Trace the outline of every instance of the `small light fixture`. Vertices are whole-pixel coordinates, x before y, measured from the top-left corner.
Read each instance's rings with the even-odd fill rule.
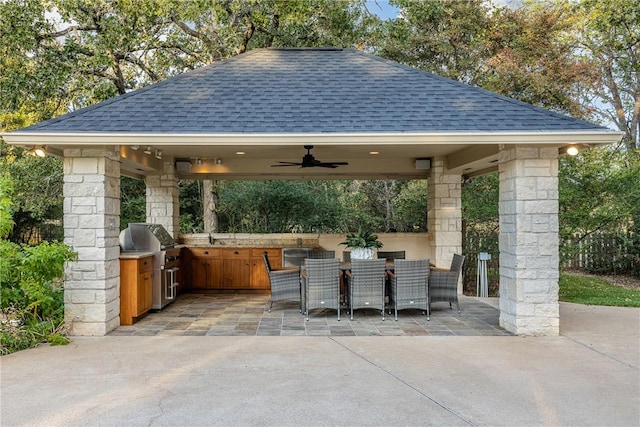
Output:
[[[150,145],[149,147],[148,145],[144,151],[144,153],[149,155],[153,153],[152,152]]]
[[[246,153],[243,151],[237,151],[236,154],[239,155],[243,155]]]
[[[579,148],[574,145],[572,145],[567,148],[566,153],[571,156],[574,156],[578,154],[579,152]]]
[[[131,145],[130,149],[131,148],[133,150],[137,150],[139,149],[139,145]]]
[[[46,150],[44,146],[37,145],[32,148],[32,149],[28,151],[28,154],[39,157],[44,158],[46,155]]]
[[[372,155],[377,155],[380,153],[377,151],[370,151],[369,154]]]
[[[217,157],[214,161],[214,162],[216,165],[220,165],[222,164],[222,160],[218,158]]]
[[[196,165],[201,166],[203,165],[203,160],[199,158],[197,158],[196,161]]]
[[[157,149],[156,150],[155,157],[158,159],[162,159],[162,151]]]

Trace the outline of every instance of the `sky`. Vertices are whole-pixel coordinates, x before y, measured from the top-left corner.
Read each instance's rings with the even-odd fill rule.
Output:
[[[382,19],[392,19],[396,17],[399,9],[389,4],[388,0],[367,0],[366,5],[367,9],[372,13],[378,15]]]

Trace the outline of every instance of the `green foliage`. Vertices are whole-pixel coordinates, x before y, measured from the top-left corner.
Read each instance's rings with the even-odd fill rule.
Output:
[[[24,149],[18,147],[8,146],[5,142],[0,142],[0,167],[9,173],[13,182],[12,201],[12,218],[15,224],[8,237],[10,241],[19,242],[23,241],[23,236],[28,234],[31,230],[46,222],[61,222],[63,211],[63,172],[61,159],[50,156],[43,158],[27,155]]]
[[[345,241],[340,243],[344,245],[348,248],[380,248],[384,246],[378,239],[377,235],[368,230],[359,229],[357,233],[350,233],[346,235]]]
[[[204,228],[203,219],[203,186],[202,181],[195,181],[181,180],[179,183],[180,209],[180,229],[182,233],[189,233],[202,232]]]
[[[583,0],[576,2],[569,0],[558,0],[575,14],[574,30],[571,35],[577,47],[576,54],[590,61],[596,71],[596,79],[594,83],[584,88],[584,99],[593,116],[608,124],[612,124],[625,133],[622,142],[628,151],[640,149],[640,73],[640,3],[636,0]]]
[[[628,289],[610,284],[604,280],[598,278],[588,277],[572,274],[564,273],[560,275],[559,286],[559,297],[561,301],[583,304],[609,306],[636,307],[640,307],[640,290],[636,289]]]
[[[458,1],[436,0],[415,1],[409,0],[398,0],[389,2],[401,9],[401,16],[385,23],[384,35],[382,39],[379,54],[387,58],[450,78],[467,82],[475,82],[481,70],[477,65],[488,55],[485,42],[487,30],[490,26],[490,16],[488,7],[483,0]]]
[[[120,198],[121,202],[120,219],[120,230],[127,228],[129,223],[146,222],[146,186],[144,181],[140,179],[136,179],[122,176],[120,180]]]
[[[6,240],[0,240],[0,338],[2,355],[28,348],[43,342],[61,343],[66,339],[61,335],[64,327],[64,308],[62,279],[64,263],[76,259],[76,254],[67,246],[61,243],[45,243],[35,246],[21,246]]]
[[[219,203],[220,230],[231,232],[322,232],[336,225],[340,216],[340,210],[336,188],[328,183],[320,181],[230,181],[221,183]]]
[[[574,157],[565,156],[560,159],[560,182],[559,186],[560,212],[560,233],[564,239],[576,234],[586,234],[604,230],[617,231],[629,226],[632,218],[637,218],[640,201],[640,157],[634,153],[619,151],[606,148],[587,150]]]
[[[14,223],[12,219],[12,205],[13,181],[7,172],[3,172],[0,176],[0,238],[7,236],[12,229]]]
[[[397,197],[393,199],[393,203],[395,211],[395,216],[393,220],[393,229],[399,232],[423,232],[427,231],[427,216],[428,184],[427,180],[410,180],[403,185]]]
[[[565,35],[572,30],[572,16],[569,10],[562,5],[537,2],[526,2],[518,8],[503,7],[497,10],[490,18],[490,27],[486,34],[487,56],[479,63],[481,74],[475,83],[486,89],[515,98],[528,103],[581,118],[586,117],[588,108],[581,97],[583,88],[592,85],[595,80],[595,71],[590,62],[575,54],[575,43]]]

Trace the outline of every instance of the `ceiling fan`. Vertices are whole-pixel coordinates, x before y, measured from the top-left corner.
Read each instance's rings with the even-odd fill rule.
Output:
[[[303,156],[302,162],[291,162],[279,161],[278,164],[272,165],[270,166],[274,167],[295,166],[299,166],[302,168],[312,167],[316,167],[335,168],[342,165],[348,165],[348,162],[323,162],[316,160],[310,151],[314,147],[311,145],[306,145],[303,147],[307,150],[307,154]]]

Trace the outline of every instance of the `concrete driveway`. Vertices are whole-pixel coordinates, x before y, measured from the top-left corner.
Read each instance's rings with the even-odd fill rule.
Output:
[[[234,337],[216,336],[194,337],[124,337],[76,338],[71,345],[60,347],[44,346],[1,358],[1,425],[84,426],[193,426],[216,425],[242,426],[357,425],[505,425],[640,426],[640,309],[596,307],[561,303],[561,337]]]

